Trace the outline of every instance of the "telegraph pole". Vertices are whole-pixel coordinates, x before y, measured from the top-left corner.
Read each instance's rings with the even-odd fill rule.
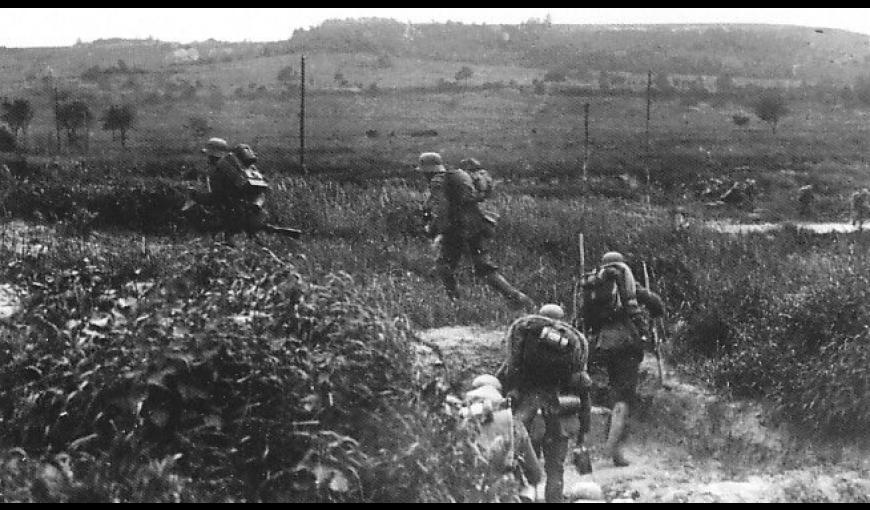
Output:
[[[56,150],[59,155],[61,148],[60,128],[59,111],[59,103],[57,81],[54,75],[53,71],[50,70],[50,74],[52,78],[53,91],[54,95],[54,108],[55,116],[56,138]]]
[[[645,132],[646,160],[645,170],[646,176],[646,188],[647,192],[646,196],[647,208],[651,208],[651,204],[650,197],[651,189],[649,160],[650,156],[650,122],[651,100],[652,73],[650,69],[648,72],[648,80],[646,92],[646,123]]]
[[[304,52],[301,56],[301,71],[300,104],[299,123],[300,135],[300,143],[299,162],[303,173],[307,175],[307,170],[305,166],[304,156],[305,152],[305,59]]]
[[[584,156],[583,165],[582,169],[583,173],[582,177],[585,185],[587,181],[587,171],[589,155],[589,120],[590,104],[585,102],[584,107]]]

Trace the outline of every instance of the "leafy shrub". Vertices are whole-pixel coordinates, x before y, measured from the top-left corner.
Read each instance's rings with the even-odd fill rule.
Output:
[[[0,125],[0,152],[11,152],[16,150],[17,146],[17,141],[15,135],[4,125]]]
[[[740,127],[742,127],[748,124],[750,120],[750,116],[736,114],[732,116],[732,120],[734,124]]]
[[[290,264],[254,253],[219,248],[158,254],[135,248],[90,252],[86,258],[63,244],[47,261],[20,257],[4,268],[4,278],[29,288],[30,294],[22,328],[0,346],[0,380],[6,389],[0,399],[0,434],[6,447],[17,447],[36,457],[30,467],[1,478],[16,489],[6,493],[10,501],[412,501],[487,500],[493,486],[475,449],[433,401],[424,401],[411,373],[410,333],[401,324],[384,320],[380,312],[360,304],[354,280],[345,274],[328,275],[322,284],[308,283]],[[74,466],[53,491],[39,489],[46,464],[59,451],[72,457]]]

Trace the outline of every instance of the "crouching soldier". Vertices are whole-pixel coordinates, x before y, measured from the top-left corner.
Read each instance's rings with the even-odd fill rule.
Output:
[[[500,372],[510,399],[514,406],[514,415],[529,430],[540,411],[544,424],[543,451],[546,477],[545,498],[547,502],[561,502],[563,498],[564,463],[571,434],[566,428],[561,418],[563,411],[560,404],[560,392],[563,388],[575,385],[585,387],[581,391],[588,395],[588,376],[585,372],[588,355],[588,346],[585,338],[580,332],[561,320],[564,316],[562,309],[556,305],[545,305],[538,313],[522,317],[511,324],[506,336],[507,359]],[[585,422],[587,427],[578,433],[577,444],[582,445],[583,435],[588,429],[588,396],[586,416],[581,418],[581,423]]]
[[[208,163],[208,193],[193,193],[192,201],[215,211],[219,224],[218,229],[224,232],[225,240],[231,244],[232,235],[242,232],[255,239],[257,233],[262,231],[284,235],[295,239],[301,237],[301,231],[294,229],[276,226],[267,222],[268,215],[264,207],[266,196],[271,187],[256,166],[257,158],[250,146],[241,144],[230,149],[226,141],[218,138],[211,138],[202,152],[206,155]],[[191,205],[189,201],[182,210],[188,210]]]
[[[647,343],[647,324],[640,305],[646,307],[653,318],[663,316],[664,307],[660,297],[647,289],[638,285],[623,256],[615,251],[603,256],[598,270],[583,277],[583,300],[581,312],[590,338],[590,365],[603,367],[607,373],[610,387],[614,394],[614,402],[606,449],[617,467],[629,465],[622,449],[627,436],[627,424],[630,403],[634,400],[639,377],[639,367],[644,355],[644,348]]]
[[[438,273],[451,300],[458,299],[459,295],[455,274],[463,254],[467,253],[471,257],[476,275],[501,294],[515,307],[531,309],[536,305],[529,297],[511,285],[499,272],[499,268],[490,261],[488,254],[488,244],[495,234],[495,219],[482,211],[480,205],[492,191],[491,179],[477,169],[474,178],[462,168],[446,169],[440,155],[436,153],[424,153],[420,156],[418,168],[429,181],[430,193],[426,206],[430,218],[426,229],[429,236],[437,240],[440,252],[436,264]],[[472,160],[463,160],[464,165],[480,164]]]
[[[465,394],[464,406],[459,413],[464,426],[476,428],[476,443],[488,461],[490,469],[497,474],[512,474],[520,483],[535,487],[541,482],[542,472],[527,430],[523,423],[515,418],[509,408],[504,408],[505,400],[501,392],[502,388],[499,380],[490,375],[482,375],[475,379],[473,385],[474,389]]]

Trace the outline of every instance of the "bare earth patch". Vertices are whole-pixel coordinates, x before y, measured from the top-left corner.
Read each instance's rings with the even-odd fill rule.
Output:
[[[666,366],[666,389],[657,382],[655,358],[648,354],[642,365],[642,383],[639,389],[640,403],[632,413],[627,454],[633,464],[617,469],[602,453],[607,427],[608,411],[599,407],[593,408],[593,426],[587,440],[593,459],[593,474],[580,476],[569,462],[565,471],[565,491],[593,482],[600,486],[607,502],[870,502],[870,445],[827,441],[798,435],[784,428],[769,426],[765,410],[760,403],[731,400],[683,380],[673,367]],[[468,382],[474,375],[495,370],[503,358],[503,330],[459,326],[422,331],[419,337],[441,349],[447,369],[463,375]],[[543,496],[543,485],[536,494]]]

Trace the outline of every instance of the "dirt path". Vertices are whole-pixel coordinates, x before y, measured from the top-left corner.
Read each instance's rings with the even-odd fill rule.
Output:
[[[627,453],[633,465],[618,469],[601,454],[606,437],[607,409],[593,408],[593,427],[586,442],[593,456],[593,474],[580,476],[570,464],[566,466],[565,485],[566,491],[577,484],[592,481],[600,486],[606,501],[665,502],[870,502],[870,445],[838,444],[802,437],[785,429],[767,427],[764,409],[758,403],[732,401],[685,381],[671,367],[665,367],[667,388],[660,387],[657,380],[655,359],[648,355],[642,366],[643,378],[639,390],[640,402],[632,413]],[[448,367],[464,375],[466,381],[476,374],[494,371],[501,359],[503,332],[475,327],[451,327],[424,331],[420,337],[441,349]]]

